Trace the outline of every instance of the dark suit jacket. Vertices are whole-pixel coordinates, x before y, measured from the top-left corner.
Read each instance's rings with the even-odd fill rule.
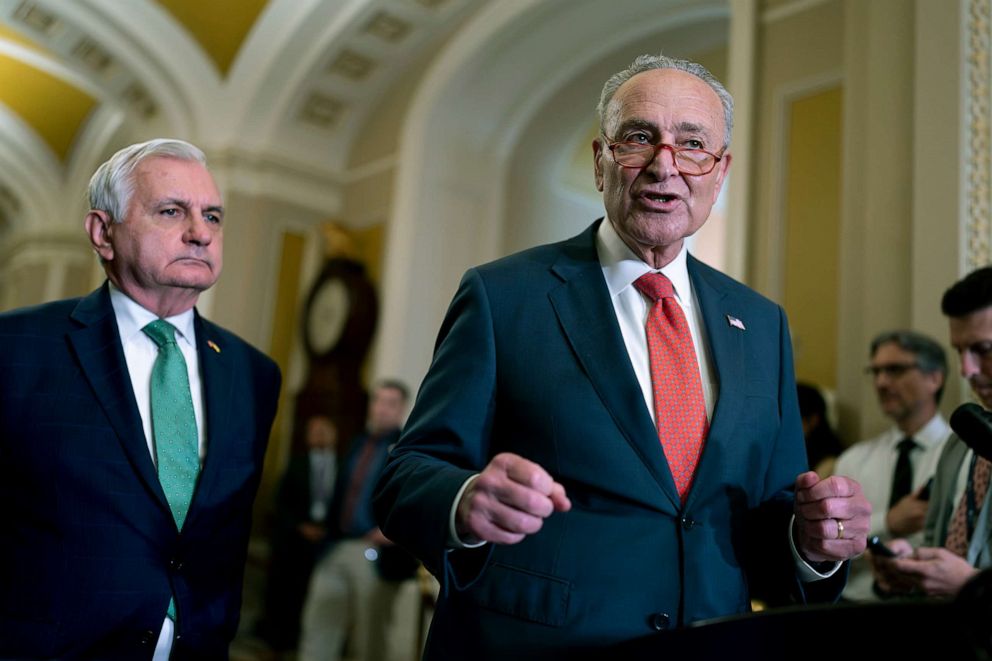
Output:
[[[401,439],[378,486],[376,508],[383,533],[415,553],[443,584],[428,644],[427,659],[565,658],[699,620],[748,611],[753,595],[779,600],[800,591],[787,541],[795,476],[807,468],[795,386],[789,334],[783,310],[751,290],[690,257],[688,265],[720,390],[695,481],[685,506],[681,504],[626,350],[594,246],[597,223],[572,240],[532,249],[467,272],[443,323],[433,361]],[[499,452],[515,452],[545,467],[565,487],[573,509],[547,518],[541,531],[517,544],[446,551],[450,508],[460,486]],[[827,590],[832,598],[842,586],[842,575]],[[744,322],[746,331],[730,325],[727,314]]]
[[[300,533],[296,530],[300,524],[314,521],[311,517],[311,466],[309,452],[304,452],[291,457],[278,488],[273,515],[274,534],[296,536]],[[325,503],[329,506],[334,489],[333,480]]]
[[[106,284],[85,298],[61,301],[0,315],[0,520],[4,529],[0,550],[0,658],[55,658],[150,659],[172,593],[178,610],[173,658],[224,658],[237,627],[251,513],[280,382],[277,365],[242,340],[196,315],[195,324],[205,404],[207,439],[206,458],[181,536],[177,531],[148,450]]]
[[[358,435],[351,441],[348,451],[340,465],[335,481],[334,492],[328,514],[329,542],[333,543],[341,540],[362,537],[375,527],[376,523],[372,516],[371,504],[372,488],[382,471],[390,448],[396,444],[400,436],[399,430],[387,432],[378,438],[372,439],[367,431]],[[358,499],[353,517],[353,530],[345,530],[341,527],[343,512],[349,491],[353,486],[354,479],[363,479],[363,484],[356,486],[364,496]],[[368,442],[375,443],[364,477],[359,478],[356,474],[360,457]]]
[[[956,488],[962,464],[969,455],[969,448],[956,433],[949,437],[941,453],[934,475],[925,525],[922,546],[942,546],[946,543],[948,530],[954,511],[959,504],[960,498],[955,499]]]
[[[300,533],[299,526],[304,523],[318,523],[311,518],[312,495],[311,490],[311,458],[309,452],[292,456],[280,483],[274,507],[270,554],[262,618],[258,625],[258,633],[276,650],[295,649],[299,634],[300,614],[315,561],[326,540],[310,541]],[[329,505],[332,496],[328,492],[325,505]],[[326,527],[328,523],[326,519],[318,524]]]
[[[955,433],[950,436],[942,451],[935,473],[924,530],[923,546],[945,546],[953,515],[962,498],[955,498],[959,475],[963,463],[971,458],[968,445]],[[992,555],[992,526],[988,526],[987,535],[983,543],[983,549],[976,558],[975,566],[981,569],[989,568],[989,559]],[[992,508],[983,509],[980,504],[978,517],[992,517]]]

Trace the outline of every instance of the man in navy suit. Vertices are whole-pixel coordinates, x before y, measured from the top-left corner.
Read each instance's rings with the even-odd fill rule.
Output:
[[[601,134],[593,143],[596,185],[604,197],[606,217],[569,241],[537,248],[467,271],[442,326],[434,357],[402,437],[377,487],[376,512],[384,534],[417,555],[440,580],[442,588],[426,650],[428,659],[609,658],[607,648],[651,635],[663,651],[667,631],[700,620],[746,612],[754,595],[774,601],[836,598],[845,580],[843,561],[865,550],[870,508],[857,483],[841,476],[820,480],[807,466],[797,405],[789,331],[781,308],[687,254],[684,240],[703,226],[729,168],[732,102],[724,87],[697,63],[645,55],[606,82],[599,107]],[[655,389],[671,387],[659,374],[672,365],[648,357],[653,345],[644,325],[654,304],[633,284],[646,274],[659,272],[672,283],[685,328],[679,337],[689,356],[685,379],[695,379],[703,447],[690,474],[675,469],[660,440],[684,444],[689,436],[658,431],[684,421],[657,403]]]
[[[194,307],[199,294],[214,284],[221,272],[224,211],[220,195],[199,148],[177,140],[155,140],[123,148],[97,170],[90,182],[90,209],[84,224],[109,280],[88,296],[0,314],[0,517],[4,529],[0,552],[0,658],[224,659],[237,627],[251,514],[280,383],[279,369],[270,359],[229,332],[200,317]],[[186,401],[192,409],[179,426],[188,442],[185,460],[196,476],[184,516],[173,514],[175,486],[160,484],[165,439],[153,406],[158,345],[143,328],[170,323],[180,353],[168,345],[175,376],[187,372],[182,388],[166,388],[164,394]]]

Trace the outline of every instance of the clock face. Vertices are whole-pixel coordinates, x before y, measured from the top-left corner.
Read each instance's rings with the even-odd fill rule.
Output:
[[[310,348],[316,354],[324,354],[335,346],[343,331],[347,322],[350,303],[347,288],[341,280],[331,279],[322,284],[314,295],[309,309],[307,321],[307,334]]]

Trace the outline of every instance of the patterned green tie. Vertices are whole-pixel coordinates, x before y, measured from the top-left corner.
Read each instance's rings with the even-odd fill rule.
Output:
[[[191,396],[186,362],[175,340],[175,327],[165,320],[159,319],[142,328],[143,332],[155,342],[159,350],[151,375],[151,405],[152,427],[159,478],[177,526],[181,530],[185,521],[199,472],[198,431]],[[174,621],[176,613],[174,599],[169,602],[168,614]]]

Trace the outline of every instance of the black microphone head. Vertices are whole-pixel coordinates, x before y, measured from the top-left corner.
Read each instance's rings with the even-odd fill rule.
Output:
[[[951,427],[955,432],[975,453],[984,458],[992,461],[992,415],[976,403],[965,403],[957,408],[952,414],[949,422]]]

